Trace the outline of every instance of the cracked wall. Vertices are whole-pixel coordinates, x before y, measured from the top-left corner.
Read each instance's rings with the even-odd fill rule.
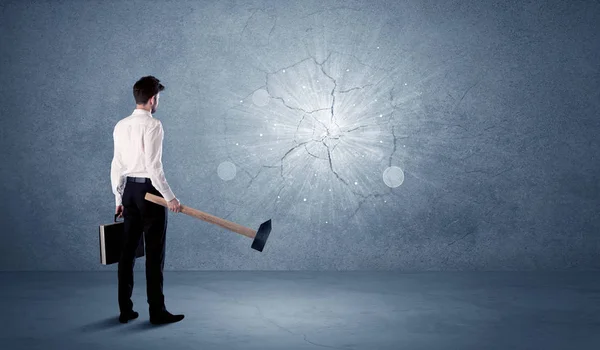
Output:
[[[459,2],[316,2],[229,1],[215,2],[120,2],[102,3],[8,1],[0,5],[2,46],[2,178],[4,238],[0,256],[1,270],[34,270],[111,269],[98,264],[97,225],[110,222],[114,210],[109,177],[114,123],[134,111],[131,85],[143,75],[156,75],[166,87],[156,117],[163,122],[165,133],[163,162],[169,183],[181,203],[255,229],[266,219],[273,219],[273,230],[263,254],[250,249],[250,239],[183,215],[170,214],[165,269],[220,269],[345,270],[350,269],[465,270],[596,269],[600,267],[598,154],[599,74],[595,60],[600,50],[597,38],[600,8],[596,3],[569,5],[558,1],[544,4]]]

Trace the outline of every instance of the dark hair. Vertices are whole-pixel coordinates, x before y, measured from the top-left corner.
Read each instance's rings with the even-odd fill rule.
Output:
[[[146,104],[150,98],[157,94],[165,89],[158,79],[153,76],[145,76],[140,79],[134,84],[133,89],[133,94],[137,105],[138,104]]]

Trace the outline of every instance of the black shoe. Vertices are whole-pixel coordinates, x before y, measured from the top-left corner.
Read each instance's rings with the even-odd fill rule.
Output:
[[[182,314],[178,315],[174,315],[169,312],[165,310],[157,314],[153,315],[150,316],[150,322],[155,325],[173,323],[178,322],[184,319],[184,315]]]
[[[139,315],[138,313],[132,310],[132,311],[124,313],[121,313],[119,317],[119,321],[122,323],[126,323],[130,320],[136,319]]]

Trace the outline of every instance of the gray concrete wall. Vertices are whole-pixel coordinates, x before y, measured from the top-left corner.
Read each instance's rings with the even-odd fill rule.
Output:
[[[165,125],[164,162],[167,179],[181,203],[253,228],[271,217],[274,230],[263,254],[250,249],[250,239],[187,216],[170,214],[165,269],[249,269],[314,270],[331,269],[470,270],[599,269],[600,182],[599,178],[600,76],[598,72],[600,7],[598,1],[362,1],[2,1],[0,18],[1,218],[0,270],[105,270],[98,258],[98,224],[111,222],[115,207],[109,177],[113,148],[112,131],[116,122],[133,112],[132,84],[143,75],[156,75],[165,86],[156,115]]]

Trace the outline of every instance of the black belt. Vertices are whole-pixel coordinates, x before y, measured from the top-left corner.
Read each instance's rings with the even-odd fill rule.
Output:
[[[127,182],[131,182],[142,183],[151,182],[151,180],[150,178],[140,177],[129,177],[128,175],[127,180]]]

